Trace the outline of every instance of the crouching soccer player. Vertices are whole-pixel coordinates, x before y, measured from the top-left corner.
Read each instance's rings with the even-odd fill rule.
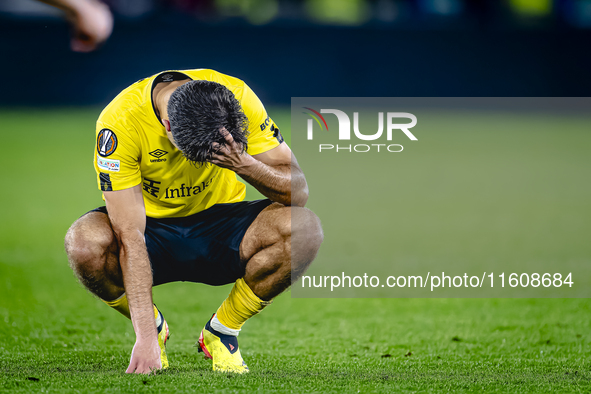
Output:
[[[244,323],[259,312],[290,285],[292,271],[300,276],[315,257],[323,238],[319,219],[304,206],[309,196],[305,177],[277,127],[257,97],[243,81],[211,70],[167,71],[139,81],[123,91],[104,109],[98,120],[94,160],[98,183],[107,204],[84,215],[73,224],[66,235],[65,244],[70,264],[82,284],[111,307],[131,319],[137,337],[127,372],[144,373],[168,367],[165,345],[169,335],[167,322],[152,300],[152,286],[177,281],[189,281],[213,285],[234,284],[230,294],[202,330],[198,344],[200,351],[213,360],[213,370],[241,373],[249,371],[239,351],[237,337]],[[236,173],[258,190],[268,199],[244,203],[245,185],[237,180]],[[299,241],[291,245],[292,234]]]

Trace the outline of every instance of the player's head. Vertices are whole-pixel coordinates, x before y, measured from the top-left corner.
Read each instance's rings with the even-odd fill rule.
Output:
[[[225,139],[220,131],[223,127],[231,134],[235,142],[240,143],[245,151],[247,147],[247,140],[248,120],[243,111],[240,104],[231,91],[221,84],[209,81],[198,80],[185,83],[174,90],[168,102],[167,111],[170,124],[170,131],[175,144],[187,159],[197,164],[203,164],[214,150],[214,144],[225,144]]]

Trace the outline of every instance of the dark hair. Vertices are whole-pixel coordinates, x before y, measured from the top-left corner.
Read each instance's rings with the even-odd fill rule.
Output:
[[[177,88],[172,94],[167,107],[172,136],[177,146],[188,160],[198,165],[203,165],[214,150],[213,143],[226,144],[225,139],[219,130],[223,127],[231,134],[235,142],[242,146],[244,152],[247,148],[248,120],[234,94],[227,87],[215,82],[200,80],[185,83]]]

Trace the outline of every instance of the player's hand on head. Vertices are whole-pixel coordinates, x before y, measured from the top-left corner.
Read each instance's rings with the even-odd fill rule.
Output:
[[[69,19],[73,29],[71,41],[71,50],[79,52],[89,52],[94,50],[109,38],[113,28],[113,17],[108,7],[104,4],[97,0],[85,0],[78,2],[76,7],[69,16]]]
[[[213,151],[210,155],[209,162],[223,168],[231,169],[235,171],[241,167],[247,164],[252,157],[245,153],[242,144],[236,142],[228,131],[224,127],[219,131],[224,137],[225,142],[221,144],[215,143],[213,145]]]
[[[157,339],[149,341],[137,339],[132,351],[130,363],[125,373],[148,374],[158,370],[162,369],[160,354],[160,349]]]

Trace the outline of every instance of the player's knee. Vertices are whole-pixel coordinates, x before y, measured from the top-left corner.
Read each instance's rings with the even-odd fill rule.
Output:
[[[320,220],[317,215],[307,208],[299,207],[292,207],[291,221],[290,225],[291,229],[291,239],[301,248],[306,249],[306,254],[312,254],[315,256],[320,247],[321,243],[323,242],[324,236]]]
[[[321,224],[319,218],[309,209],[302,207],[284,207],[276,211],[278,214],[274,219],[274,224],[278,234],[285,238],[296,236],[309,242],[311,248],[318,248],[323,240],[323,234]]]
[[[65,238],[65,248],[71,268],[78,274],[85,272],[94,272],[104,269],[106,254],[116,241],[110,226],[98,225],[89,226],[82,218],[73,224],[68,231]]]

